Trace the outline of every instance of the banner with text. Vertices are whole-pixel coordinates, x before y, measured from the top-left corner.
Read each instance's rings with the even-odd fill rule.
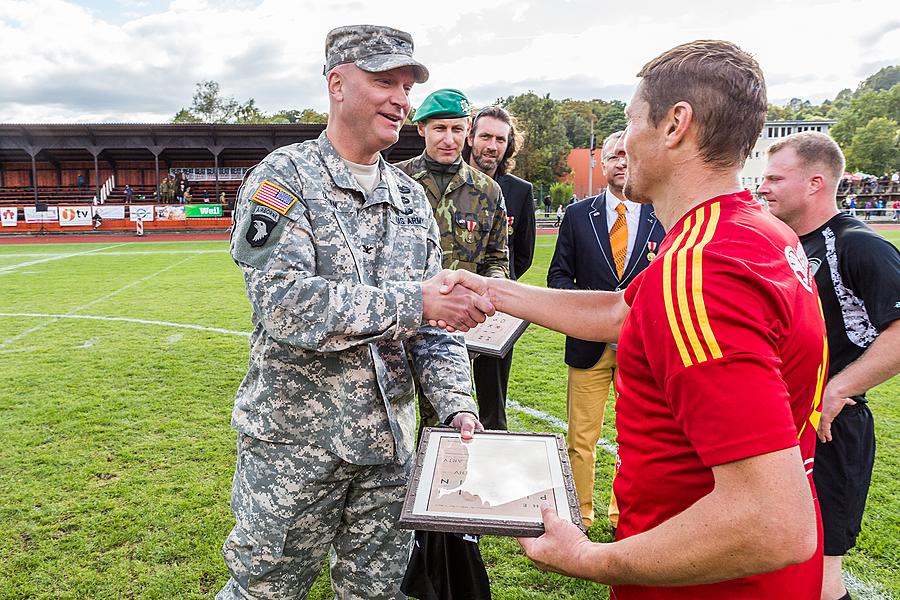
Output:
[[[179,172],[187,181],[212,181],[216,179],[216,168],[171,168],[168,173],[175,178]],[[241,181],[248,168],[244,167],[220,167],[218,170],[218,180],[223,181],[227,180],[234,181]]]
[[[154,205],[130,205],[129,208],[130,221],[134,222],[140,220],[145,222],[148,221],[154,221]]]
[[[199,204],[195,205],[186,205],[184,206],[187,218],[220,218],[224,216],[223,205],[219,204]]]
[[[157,221],[169,221],[186,220],[185,205],[157,205],[155,208]]]
[[[17,225],[18,215],[18,207],[3,207],[0,211],[0,219],[3,227],[14,227]]]
[[[33,206],[26,206],[24,209],[24,215],[26,223],[54,223],[58,222],[58,210],[56,206],[50,206],[44,211],[39,211]]]
[[[103,220],[125,219],[125,205],[99,205],[93,207],[94,215],[99,214]]]
[[[91,206],[64,206],[59,208],[59,222],[60,226],[84,226],[91,225],[92,221],[92,213]]]

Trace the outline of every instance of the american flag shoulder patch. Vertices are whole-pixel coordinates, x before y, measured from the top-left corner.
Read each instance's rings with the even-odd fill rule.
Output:
[[[279,186],[274,184],[265,179],[253,195],[252,200],[257,203],[270,208],[274,210],[282,215],[286,215],[288,211],[298,199],[297,197]]]

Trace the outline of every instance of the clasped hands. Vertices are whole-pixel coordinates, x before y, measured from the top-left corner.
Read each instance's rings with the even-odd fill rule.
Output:
[[[422,283],[423,311],[423,319],[433,326],[437,326],[451,332],[456,331],[466,332],[484,321],[496,311],[489,293],[489,279],[464,270],[445,270]]]

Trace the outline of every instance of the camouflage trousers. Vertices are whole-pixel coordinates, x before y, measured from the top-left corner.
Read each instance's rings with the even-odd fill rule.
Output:
[[[319,574],[326,556],[331,548],[330,574],[336,598],[349,600],[405,598],[399,591],[409,555],[411,534],[395,527],[402,505],[411,464],[356,465],[345,462],[333,454],[315,446],[273,443],[238,434],[237,464],[233,481],[231,507],[236,523],[223,545],[223,557],[232,577],[217,596],[217,600],[284,599],[304,598]]]

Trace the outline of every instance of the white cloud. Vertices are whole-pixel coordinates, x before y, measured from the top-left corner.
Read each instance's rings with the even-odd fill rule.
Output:
[[[162,9],[120,2],[120,13],[111,13],[110,4],[97,11],[65,0],[6,0],[0,4],[0,64],[4,65],[4,84],[0,89],[0,119],[8,122],[95,121],[165,121],[190,102],[196,81],[218,80],[224,93],[242,100],[253,97],[260,108],[269,112],[286,108],[327,108],[321,69],[325,34],[335,26],[365,22],[391,25],[414,33],[417,58],[429,66],[433,79],[413,90],[413,104],[438,87],[457,87],[470,93],[475,104],[531,89],[558,97],[627,97],[640,67],[659,52],[687,40],[710,37],[733,40],[758,58],[768,78],[770,100],[783,102],[795,96],[819,101],[855,84],[881,66],[900,62],[900,24],[887,1],[761,0],[726,11],[718,0],[700,0],[689,5],[654,0],[629,6],[586,0],[547,2],[497,0],[490,4],[461,4],[448,11],[446,3],[386,1],[302,2],[291,0],[175,0]],[[130,18],[127,12],[140,8],[142,16]]]

